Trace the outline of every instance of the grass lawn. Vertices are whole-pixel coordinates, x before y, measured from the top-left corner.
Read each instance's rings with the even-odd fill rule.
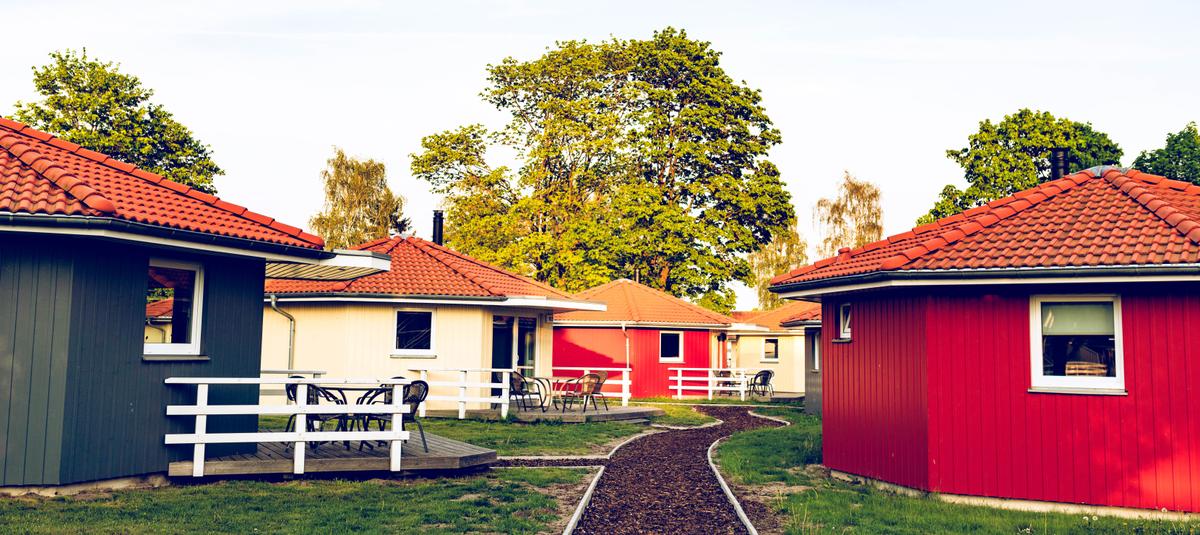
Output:
[[[336,480],[312,480],[283,482],[231,481],[59,498],[0,498],[0,517],[6,533],[62,533],[66,532],[149,533],[347,532],[384,533],[410,532],[435,533],[544,533],[562,516],[563,506],[550,494],[556,490],[581,486],[589,471],[563,468],[506,468],[493,470],[484,475],[459,478],[354,481]]]
[[[652,407],[658,408],[663,410],[665,414],[661,416],[657,416],[650,419],[653,423],[671,426],[697,426],[716,421],[712,417],[702,414],[689,405],[671,404],[653,404]]]
[[[667,396],[636,398],[631,398],[631,402],[638,403],[661,404],[686,404],[703,405],[707,404],[758,405],[768,405],[784,407],[802,407],[804,403],[800,400],[792,400],[776,402],[771,402],[748,395],[746,400],[742,401],[736,395],[730,397],[724,396],[720,396],[710,400],[702,397],[679,399]]]
[[[616,422],[597,422],[564,424],[556,422],[525,423],[508,420],[461,420],[445,418],[425,418],[421,420],[426,432],[498,451],[498,455],[577,455],[607,453],[605,445],[617,439],[638,434],[646,429],[645,425]],[[262,416],[259,425],[261,430],[284,430],[286,417]],[[416,426],[406,426],[416,438]]]
[[[794,425],[784,428],[761,429],[735,434],[718,447],[718,459],[723,472],[736,485],[746,486],[752,495],[756,489],[765,494],[780,494],[773,505],[784,517],[785,528],[788,533],[1011,533],[1021,534],[1082,533],[1192,533],[1200,530],[1200,524],[1133,520],[1065,514],[1024,512],[946,503],[930,498],[906,497],[878,490],[866,485],[856,485],[829,478],[819,471],[803,470],[803,465],[821,463],[821,428],[820,419],[791,410],[755,409],[760,413],[788,419]]]

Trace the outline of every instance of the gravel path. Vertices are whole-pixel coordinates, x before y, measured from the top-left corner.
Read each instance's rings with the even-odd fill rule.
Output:
[[[723,421],[721,425],[704,428],[673,431],[649,435],[624,445],[611,459],[579,462],[565,460],[541,461],[511,461],[505,464],[519,465],[562,466],[585,464],[604,464],[606,469],[576,529],[577,534],[615,534],[674,533],[721,534],[746,532],[734,509],[725,496],[707,461],[707,450],[714,441],[739,431],[780,424],[749,415],[746,408],[702,406],[699,410]]]

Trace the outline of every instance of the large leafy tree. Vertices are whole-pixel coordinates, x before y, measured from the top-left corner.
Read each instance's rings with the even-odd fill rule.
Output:
[[[403,215],[404,197],[393,194],[387,185],[385,164],[372,160],[362,160],[346,155],[342,149],[336,147],[334,156],[327,161],[327,168],[321,173],[325,192],[325,204],[322,212],[311,218],[310,226],[325,239],[328,248],[345,248],[408,230],[410,223]]]
[[[1200,133],[1195,122],[1190,122],[1184,129],[1176,133],[1168,134],[1164,147],[1150,151],[1142,151],[1134,162],[1133,167],[1141,171],[1165,176],[1169,178],[1200,184]]]
[[[815,207],[814,218],[820,233],[820,240],[817,245],[818,255],[822,257],[832,257],[842,248],[856,248],[880,240],[882,236],[882,222],[881,193],[877,185],[865,180],[858,179],[846,171],[835,198],[820,198]]]
[[[423,139],[423,152],[412,156],[413,174],[429,181],[446,199],[451,229],[446,236],[455,247],[574,292],[622,275],[720,310],[731,309],[734,298],[729,282],[752,280],[747,256],[793,224],[795,215],[777,169],[765,156],[781,138],[763,109],[759,92],[731,79],[719,65],[720,54],[706,42],[689,39],[685,32],[668,28],[646,40],[566,41],[530,62],[509,58],[488,68],[489,84],[482,97],[510,116],[503,129],[490,133],[476,125],[432,135]],[[487,166],[486,151],[497,144],[515,152],[521,164],[517,170]]]
[[[210,148],[198,140],[162,106],[150,101],[154,91],[143,86],[137,77],[119,71],[119,65],[89,57],[85,49],[78,53],[71,50],[52,52],[50,64],[34,68],[34,85],[43,100],[16,103],[14,118],[62,138],[208,193],[216,193],[212,178],[223,173],[212,158]]]
[[[760,309],[769,310],[780,306],[785,302],[769,289],[771,280],[777,275],[791,271],[808,263],[807,242],[801,233],[798,225],[793,225],[789,231],[776,233],[772,241],[761,249],[749,255],[754,284]]]
[[[1047,112],[1022,109],[996,123],[986,120],[982,121],[978,132],[969,136],[966,148],[947,150],[947,156],[962,167],[968,185],[965,190],[952,185],[946,186],[931,211],[917,221],[922,224],[934,221],[1035,186],[1041,182],[1054,179],[1049,158],[1051,148],[1068,148],[1068,169],[1075,170],[1101,165],[1118,164],[1122,154],[1121,148],[1104,133],[1096,130],[1089,124],[1056,117]]]

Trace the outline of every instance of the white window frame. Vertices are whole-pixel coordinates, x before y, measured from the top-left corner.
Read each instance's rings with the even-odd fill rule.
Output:
[[[203,265],[199,263],[155,258],[150,258],[147,268],[156,267],[194,271],[195,275],[195,281],[191,315],[190,338],[190,343],[156,343],[144,342],[143,355],[163,355],[196,356],[201,355],[201,347],[205,286]]]
[[[659,342],[658,355],[660,363],[679,363],[684,362],[684,357],[685,349],[684,345],[685,337],[683,331],[659,331]],[[676,335],[679,341],[678,345],[679,351],[679,356],[674,358],[664,358],[662,355],[662,335]]]
[[[393,309],[391,327],[391,335],[393,348],[391,355],[396,356],[416,356],[431,357],[436,356],[437,313],[436,309],[424,308],[397,307]],[[399,312],[417,312],[430,314],[430,347],[427,349],[402,349],[396,347],[396,330]]]
[[[842,303],[838,305],[837,326],[839,333],[839,340],[850,340],[852,337],[852,308],[850,303]]]
[[[1031,349],[1030,354],[1031,390],[1040,390],[1063,391],[1069,393],[1109,393],[1125,391],[1122,308],[1120,296],[1115,294],[1068,294],[1066,295],[1035,295],[1030,297],[1030,335]],[[1115,357],[1115,375],[1111,377],[1077,376],[1043,376],[1043,342],[1041,308],[1043,302],[1110,302],[1113,306]]]
[[[813,347],[812,364],[812,372],[820,372],[821,356],[821,343],[820,332],[818,331],[812,334],[813,338],[812,349]]]
[[[762,348],[760,362],[771,363],[781,362],[779,356],[781,347],[780,338],[762,338]],[[768,358],[766,353],[767,341],[775,340],[776,353],[774,358]]]

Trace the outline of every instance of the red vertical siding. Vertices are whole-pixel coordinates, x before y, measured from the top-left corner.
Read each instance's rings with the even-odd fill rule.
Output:
[[[1195,287],[1153,290],[1143,285],[1102,290],[1122,294],[1124,357],[1127,396],[1030,393],[1029,291],[1000,290],[932,296],[928,312],[929,420],[929,491],[1062,502],[1200,512],[1200,366],[1195,359],[1200,358],[1200,298]],[[863,462],[864,468],[877,471],[880,457]],[[862,385],[853,387],[858,394],[867,392]],[[883,480],[905,483],[890,475]],[[1046,293],[1062,293],[1062,287]]]
[[[927,410],[924,333],[926,303],[924,298],[912,297],[894,298],[858,297],[847,299],[852,304],[853,330],[851,342],[834,341],[836,308],[842,301],[826,300],[823,331],[831,335],[822,336],[823,356],[823,380],[824,461],[830,468],[919,488],[926,488],[928,477]]]
[[[710,366],[711,334],[708,330],[685,330],[683,339],[684,363],[660,363],[658,358],[659,352],[659,329],[629,328],[624,334],[620,328],[592,327],[555,327],[554,329],[554,346],[553,365],[573,367],[592,366],[615,367],[623,366],[625,361],[625,337],[628,333],[632,383],[631,392],[635,397],[667,396],[672,395],[669,378],[672,373],[668,368],[677,367],[702,368]]]

